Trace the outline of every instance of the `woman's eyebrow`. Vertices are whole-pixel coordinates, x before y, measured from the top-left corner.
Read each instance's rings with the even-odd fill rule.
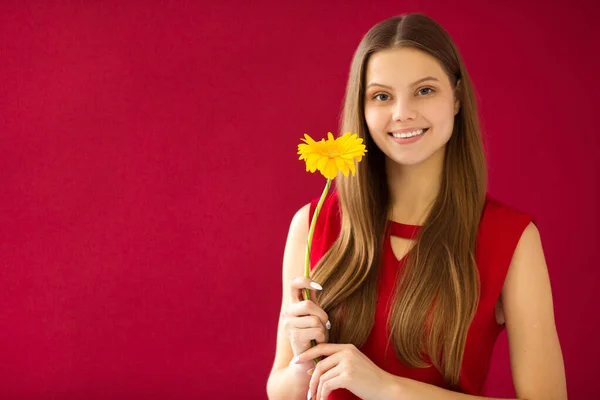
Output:
[[[427,81],[435,81],[439,82],[438,78],[433,77],[429,76],[428,77],[422,78],[412,83],[411,86],[415,86],[419,84],[420,83]],[[367,89],[372,86],[378,86],[383,87],[388,89],[392,89],[390,86],[384,85],[376,82],[372,82],[368,84]]]

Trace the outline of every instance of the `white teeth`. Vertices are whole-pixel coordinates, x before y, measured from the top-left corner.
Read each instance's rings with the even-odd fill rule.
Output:
[[[392,133],[393,137],[396,138],[408,138],[416,136],[421,134],[425,131],[422,129],[417,130],[412,132],[402,133]]]

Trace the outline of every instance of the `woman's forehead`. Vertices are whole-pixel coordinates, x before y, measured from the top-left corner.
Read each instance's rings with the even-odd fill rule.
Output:
[[[417,81],[427,77],[431,77],[435,78],[441,82],[447,81],[447,77],[442,67],[436,58],[423,51],[412,48],[395,48],[380,51],[373,54],[370,58],[367,64],[366,75],[366,86],[373,83],[377,83],[394,87],[409,87],[414,85]]]

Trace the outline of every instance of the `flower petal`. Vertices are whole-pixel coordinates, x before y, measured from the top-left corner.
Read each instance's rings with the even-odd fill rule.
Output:
[[[311,145],[315,143],[315,142],[309,135],[305,133],[304,135],[304,139],[300,139],[302,140],[309,145]]]
[[[348,170],[349,168],[347,164],[342,158],[337,157],[334,159],[338,170],[342,172],[346,178],[348,175]]]
[[[317,168],[321,171],[323,171],[327,164],[328,160],[328,158],[326,157],[320,157],[317,163]]]
[[[337,166],[336,166],[334,161],[330,159],[328,161],[326,158],[326,162],[324,167],[320,169],[321,173],[328,179],[334,179],[336,176],[338,172]]]
[[[352,172],[352,176],[355,176],[356,170],[355,164],[354,160],[350,160],[348,164],[349,167],[351,172]]]

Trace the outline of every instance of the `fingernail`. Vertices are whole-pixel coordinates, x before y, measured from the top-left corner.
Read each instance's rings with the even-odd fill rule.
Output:
[[[315,282],[311,282],[310,285],[313,288],[317,290],[323,290],[322,286]]]
[[[326,329],[329,330],[331,329],[331,324],[329,320],[328,320],[326,324]]]
[[[311,391],[309,388],[307,395],[307,400],[310,400],[312,396],[311,395]]]
[[[297,363],[299,359],[299,356],[295,356],[290,362],[290,365],[293,364]]]
[[[312,368],[308,370],[307,373],[308,375],[312,375],[314,371],[314,368]]]

